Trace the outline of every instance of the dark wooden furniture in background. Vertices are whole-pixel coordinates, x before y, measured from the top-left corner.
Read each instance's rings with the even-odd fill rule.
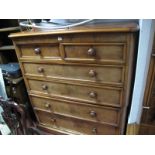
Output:
[[[18,23],[18,20],[2,19],[0,21],[0,63],[3,64],[11,62],[17,62],[17,58],[15,53],[15,49],[10,38],[8,38],[8,36],[9,34],[14,32],[18,32],[20,31],[20,27]]]
[[[10,134],[13,135],[29,135],[36,134],[38,135],[43,134],[47,134],[41,131],[36,129],[34,122],[31,118],[30,113],[26,107],[22,104],[17,103],[9,99],[7,100],[3,100],[1,97],[0,100],[0,106],[2,107],[3,111],[1,114],[5,122],[9,128],[11,132]],[[1,132],[0,134],[1,136]]]
[[[0,64],[17,63],[18,63],[18,60],[15,52],[15,48],[13,45],[12,40],[7,36],[11,33],[20,32],[21,30],[17,19],[0,19]],[[22,75],[19,76],[21,77],[12,77],[6,74],[7,75],[2,74],[4,75],[3,77],[4,79],[6,92],[8,97],[12,102],[8,102],[11,103],[16,103],[24,105],[26,110],[30,111],[31,115],[34,116],[34,114],[33,114],[31,105],[30,105],[24,81]],[[8,111],[10,109],[9,106],[9,105],[12,106],[10,103],[7,107]],[[16,106],[17,108],[19,105]],[[15,106],[14,105],[14,110],[15,108]],[[6,123],[8,123],[7,121]],[[6,102],[7,104],[7,101]],[[18,111],[18,108],[17,109]],[[6,114],[7,116],[7,113]]]
[[[141,120],[139,132],[139,134],[149,135],[150,134],[155,134],[155,36],[154,39],[153,45],[151,58],[150,63],[148,75],[147,80],[145,91],[145,93],[143,103],[143,108]]]
[[[5,122],[8,126],[11,132],[11,134],[16,135],[22,135],[26,134],[26,114],[24,108],[18,104],[16,102],[7,100],[7,101],[2,99],[1,97],[0,100],[0,105],[3,109],[2,116]]]
[[[16,53],[20,64],[29,95],[37,120],[37,128],[47,132],[49,134],[96,134],[100,135],[105,134],[124,134],[127,115],[127,110],[130,106],[131,82],[132,84],[133,68],[136,42],[136,38],[138,29],[137,24],[133,23],[116,24],[101,26],[86,26],[63,30],[55,30],[48,32],[23,32],[10,35],[14,43],[16,49]]]
[[[17,57],[15,52],[15,48],[12,43],[12,40],[7,36],[11,33],[16,32],[20,32],[21,28],[20,27],[17,19],[0,19],[0,64],[14,63],[18,63]],[[21,104],[27,104],[28,100],[28,99],[27,95],[24,81],[22,75],[18,78],[14,78],[5,76],[4,78],[5,82],[6,90],[8,97],[9,98],[10,98],[14,101]]]

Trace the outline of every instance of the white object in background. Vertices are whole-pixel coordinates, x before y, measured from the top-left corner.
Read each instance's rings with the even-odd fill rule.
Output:
[[[5,88],[5,86],[2,72],[1,67],[0,69],[0,96],[5,100],[7,100],[8,99],[7,94]]]
[[[0,124],[0,130],[2,134],[3,135],[7,135],[11,134],[11,132],[7,125],[5,124]]]
[[[67,25],[63,25],[51,26],[53,25],[49,26],[44,26],[46,25],[42,26],[38,26],[38,25],[34,23],[30,24],[26,21],[20,22],[20,26],[32,28],[45,29],[49,30],[60,29],[70,28],[73,27],[85,24],[89,22],[93,21],[93,19],[89,19],[75,23],[70,23]]]
[[[138,50],[137,61],[136,68],[135,81],[134,85],[132,101],[130,113],[128,121],[128,124],[136,123],[139,124],[140,122],[141,114],[142,110],[143,100],[145,88],[147,77],[149,66],[152,49],[153,40],[155,27],[155,20],[154,20],[148,19],[150,20],[140,20],[139,24],[140,26],[140,32]]]
[[[5,123],[3,119],[1,114],[3,111],[2,107],[0,105],[0,123],[3,123],[1,124],[0,125],[0,130],[2,134],[3,135],[7,135],[11,133],[10,129],[8,127]],[[1,68],[0,69],[0,96],[3,97],[4,100],[7,100],[8,98],[6,93],[4,81]]]
[[[0,69],[0,97],[1,97],[5,100],[7,100],[7,94],[6,93],[4,81],[1,68]],[[4,123],[4,121],[1,115],[1,114],[3,111],[2,107],[0,105],[0,123]]]

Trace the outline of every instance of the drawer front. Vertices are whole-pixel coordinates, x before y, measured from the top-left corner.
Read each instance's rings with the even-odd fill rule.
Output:
[[[83,61],[89,61],[97,63],[100,62],[116,62],[121,63],[125,62],[126,50],[126,44],[124,43],[108,43],[84,44],[67,44],[67,43],[62,45],[64,54],[64,58],[65,60],[76,61],[76,60]]]
[[[31,98],[32,104],[35,109],[40,109],[45,110],[52,113],[56,113],[64,115],[71,116],[75,117],[92,121],[106,123],[118,125],[119,120],[119,116],[120,112],[119,109],[103,107],[102,106],[98,106],[86,104],[77,103],[69,102],[64,102],[53,100],[52,100],[31,96]]]
[[[123,67],[111,66],[105,66],[101,67],[89,66],[83,66],[71,65],[73,66],[65,65],[60,65],[52,64],[54,65],[37,64],[27,63],[23,63],[25,74],[31,76],[37,76],[47,78],[54,78],[63,79],[76,80],[92,82],[97,83],[104,83],[121,85],[122,84],[124,79],[123,78]]]
[[[31,80],[29,78],[28,82],[30,89],[32,93],[42,93],[52,97],[61,97],[72,100],[76,100],[88,102],[96,104],[116,105],[120,105],[121,88],[101,88],[82,86],[69,84],[65,83],[47,82],[43,81]]]
[[[39,45],[35,44],[37,45],[33,44],[35,45],[20,45],[19,47],[20,51],[19,49],[20,53],[20,58],[24,58],[37,59],[37,60],[42,59],[49,59],[60,58],[59,48],[58,44],[37,44]]]
[[[37,115],[38,121],[43,125],[48,126],[46,127],[51,127],[62,130],[70,131],[74,131],[78,132],[82,134],[87,134],[92,135],[90,134],[105,135],[103,134],[109,135],[118,134],[118,131],[116,127],[104,125],[105,124],[93,123],[88,121],[84,121],[79,119],[75,119],[68,117],[67,117],[60,115],[56,115],[49,113],[41,111],[35,111]]]

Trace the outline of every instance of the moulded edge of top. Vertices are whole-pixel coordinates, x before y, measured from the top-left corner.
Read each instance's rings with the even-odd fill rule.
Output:
[[[107,25],[109,24],[104,25],[100,26],[102,25],[97,26],[99,25],[91,26],[79,26],[75,28],[74,26],[74,28],[62,29],[55,30],[41,31],[24,31],[10,34],[9,36],[10,38],[25,37],[34,36],[51,35],[65,34],[76,33],[89,33],[93,32],[91,33],[104,32],[135,32],[139,30],[139,25],[136,23],[127,23],[123,24],[113,23],[115,24]]]

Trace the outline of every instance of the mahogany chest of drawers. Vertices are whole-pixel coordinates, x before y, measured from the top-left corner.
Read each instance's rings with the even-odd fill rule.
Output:
[[[130,100],[131,86],[133,71],[133,64],[135,51],[137,26],[137,24],[130,24],[98,26],[78,27],[76,29],[56,30],[48,32],[24,32],[13,34],[10,37],[12,38],[20,64],[32,106],[38,121],[38,128],[48,132],[50,134],[96,134],[100,135],[105,134],[124,134],[125,128],[127,109]]]

